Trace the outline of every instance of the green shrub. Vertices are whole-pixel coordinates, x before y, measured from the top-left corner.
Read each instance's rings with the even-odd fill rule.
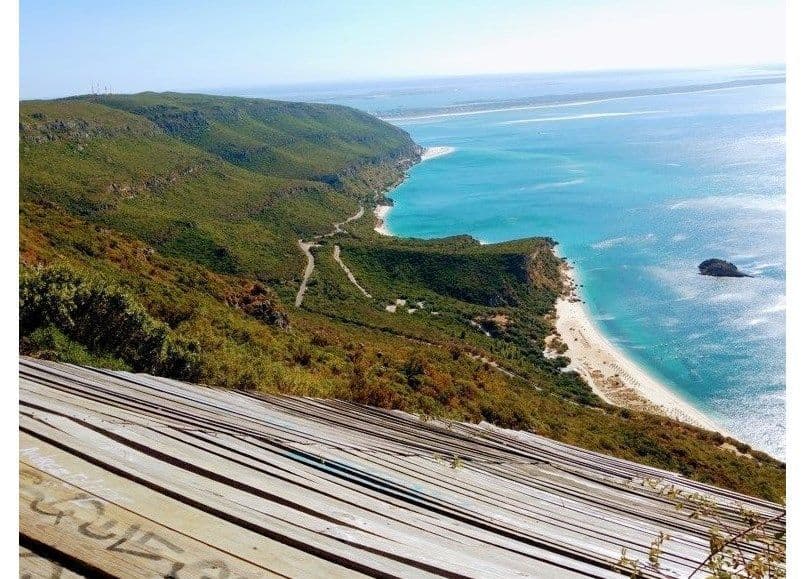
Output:
[[[194,378],[198,373],[198,345],[192,342],[172,340],[166,325],[153,319],[139,303],[120,289],[98,280],[92,280],[70,268],[56,266],[23,273],[20,280],[20,333],[22,337],[28,336],[31,348],[38,343],[44,347],[49,338],[53,354],[63,353],[66,357],[78,355],[76,350],[67,348],[60,336],[77,344],[85,351],[96,356],[109,356],[122,361],[133,370],[184,378]]]
[[[72,340],[54,326],[51,325],[35,329],[32,333],[21,340],[21,354],[36,354],[39,358],[81,365],[99,366],[119,370],[129,370],[130,368],[121,360],[112,356],[99,356],[91,354],[84,346]]]
[[[426,362],[423,356],[419,354],[415,354],[407,359],[403,365],[402,370],[408,384],[412,389],[419,389],[422,385],[425,377],[426,369]]]

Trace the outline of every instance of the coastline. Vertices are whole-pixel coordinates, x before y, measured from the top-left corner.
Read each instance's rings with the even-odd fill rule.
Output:
[[[373,230],[382,235],[389,236],[393,235],[386,226],[386,217],[391,211],[393,207],[392,205],[376,205],[373,211],[376,220],[376,224]]]
[[[378,233],[387,236],[393,236],[392,232],[387,228],[387,218],[393,207],[391,204],[387,205],[376,204],[373,210],[376,222],[374,229]],[[423,162],[455,152],[455,147],[445,146],[426,147],[421,154],[419,162]],[[390,189],[395,189],[396,185]]]
[[[556,356],[561,354],[572,360],[568,367],[579,373],[598,396],[613,405],[662,415],[728,436],[728,432],[714,421],[648,373],[613,344],[596,325],[576,292],[577,285],[570,265],[566,262],[564,283],[566,291],[556,302],[555,333],[546,338],[546,354]],[[568,348],[559,346],[558,341]]]
[[[577,285],[572,267],[564,260],[564,293],[555,302],[555,333],[547,336],[544,354],[551,357],[562,355],[570,359],[569,369],[577,371],[599,397],[613,405],[665,416],[708,430],[731,436],[726,430],[645,370],[617,347],[595,324],[577,293]],[[378,204],[372,209],[376,222],[374,230],[381,235],[394,236],[387,224],[388,216],[393,208],[392,204]],[[420,162],[449,154],[456,150],[452,146],[427,147],[421,155]]]

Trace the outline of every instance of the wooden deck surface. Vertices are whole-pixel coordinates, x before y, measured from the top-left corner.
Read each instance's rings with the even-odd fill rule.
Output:
[[[88,369],[22,358],[20,362],[20,576],[227,577],[469,576],[476,577],[614,577],[623,551],[640,562],[644,577],[687,577],[708,556],[711,521],[691,516],[703,499],[711,500],[724,524],[741,529],[743,507],[770,519],[784,512],[780,506],[685,479],[674,474],[568,446],[538,436],[479,425],[425,421],[403,413],[384,411],[339,401],[253,395],[198,386],[150,376]],[[661,532],[668,533],[657,568],[648,562],[649,545]],[[745,554],[761,548],[759,544],[743,543]],[[785,517],[773,526],[785,527]]]

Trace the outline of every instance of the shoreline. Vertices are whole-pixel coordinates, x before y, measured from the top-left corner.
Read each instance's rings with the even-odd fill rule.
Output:
[[[555,332],[546,337],[544,354],[550,357],[562,355],[571,359],[567,369],[577,371],[590,386],[595,394],[609,404],[664,416],[733,438],[725,429],[649,373],[622,351],[597,327],[576,291],[577,286],[572,266],[564,260],[563,271],[565,292],[555,302]],[[394,205],[376,204],[373,210],[376,222],[374,229],[378,234],[389,236],[395,235],[387,226],[388,216]],[[420,162],[455,152],[455,147],[426,147],[421,156]]]
[[[376,205],[373,211],[376,220],[376,224],[373,231],[385,236],[392,236],[392,234],[386,226],[386,217],[391,211],[393,207],[392,205]]]
[[[374,231],[382,235],[391,236],[394,234],[388,229],[387,220],[389,214],[393,208],[393,205],[384,205],[376,204],[373,209],[373,213],[375,217],[375,223]],[[446,146],[426,147],[421,154],[419,162],[424,162],[439,157],[450,154],[456,151],[456,147]],[[400,183],[387,189],[387,192],[396,188]]]
[[[556,302],[555,333],[546,338],[546,353],[553,356],[562,355],[568,357],[571,361],[568,368],[578,372],[598,396],[613,405],[666,416],[708,430],[716,431],[726,436],[732,436],[726,430],[649,373],[611,342],[596,325],[576,291],[577,286],[571,266],[566,261],[564,284],[566,291]],[[562,353],[557,351],[558,340],[568,348]]]

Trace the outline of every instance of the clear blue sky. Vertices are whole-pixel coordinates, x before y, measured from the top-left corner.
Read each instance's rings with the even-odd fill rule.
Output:
[[[93,82],[122,93],[149,90],[193,90],[324,81],[403,77],[568,70],[689,67],[784,62],[784,0],[494,0],[368,1],[361,0],[225,1],[165,1],[22,0],[20,8],[20,98],[51,97],[90,92]]]

